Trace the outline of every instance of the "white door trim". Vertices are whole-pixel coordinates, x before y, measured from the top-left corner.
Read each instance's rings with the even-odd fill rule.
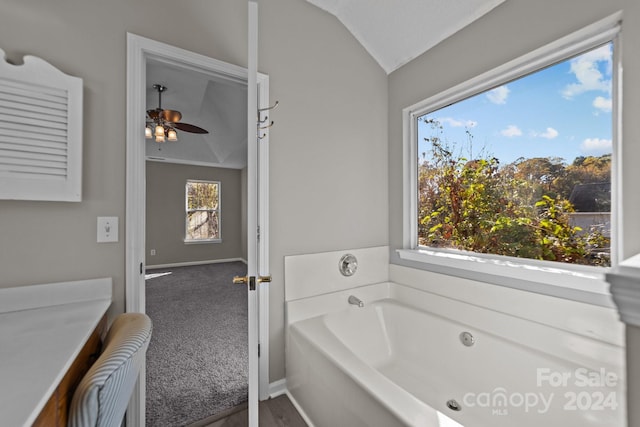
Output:
[[[145,126],[146,96],[146,61],[151,59],[206,73],[214,73],[218,76],[225,76],[229,79],[246,83],[248,76],[247,69],[140,36],[128,32],[127,37],[127,92],[126,149],[126,233],[125,312],[145,312],[144,273],[145,247],[145,142],[142,130]],[[259,146],[259,210],[258,214],[261,236],[258,247],[260,255],[258,268],[261,274],[268,275],[269,271],[268,250],[269,246],[268,219],[268,128]],[[259,339],[261,347],[261,354],[259,362],[259,396],[262,400],[268,397],[269,381],[269,324],[269,291],[268,284],[262,284],[259,288]],[[145,426],[145,389],[144,385],[145,373],[142,369],[137,386],[129,405],[126,418],[127,426],[140,427]],[[269,105],[269,79],[267,75],[258,73],[258,107],[263,108]],[[249,235],[254,235],[258,230],[247,230]]]

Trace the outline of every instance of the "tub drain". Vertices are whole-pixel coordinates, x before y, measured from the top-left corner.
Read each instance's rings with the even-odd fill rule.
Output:
[[[447,407],[450,409],[454,411],[459,411],[462,409],[460,405],[455,399],[451,399],[446,402]]]

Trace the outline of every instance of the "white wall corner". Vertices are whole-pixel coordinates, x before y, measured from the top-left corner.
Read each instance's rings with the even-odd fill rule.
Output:
[[[606,274],[606,278],[610,285],[610,289],[613,299],[617,306],[620,318],[624,323],[638,327],[640,327],[640,253],[622,262],[609,273]]]

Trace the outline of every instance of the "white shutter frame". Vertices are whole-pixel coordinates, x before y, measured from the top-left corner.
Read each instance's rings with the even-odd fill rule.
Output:
[[[82,197],[82,140],[83,82],[81,78],[67,75],[39,57],[25,56],[23,65],[14,65],[7,62],[5,52],[0,48],[0,199],[80,202]]]

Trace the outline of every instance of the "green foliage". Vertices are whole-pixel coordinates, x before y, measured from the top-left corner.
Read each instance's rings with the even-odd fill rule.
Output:
[[[438,135],[443,130],[437,121],[429,120],[437,135],[426,140],[432,144],[431,159],[423,153],[423,161],[419,166],[418,186],[419,190],[419,216],[418,233],[420,245],[461,249],[476,252],[590,265],[609,265],[609,240],[600,229],[586,231],[570,225],[570,215],[574,210],[565,188],[561,188],[556,184],[569,182],[573,175],[586,174],[585,164],[600,175],[593,179],[602,179],[611,159],[585,158],[566,168],[561,158],[520,159],[512,164],[501,167],[497,158],[467,159],[461,156],[455,156]]]

